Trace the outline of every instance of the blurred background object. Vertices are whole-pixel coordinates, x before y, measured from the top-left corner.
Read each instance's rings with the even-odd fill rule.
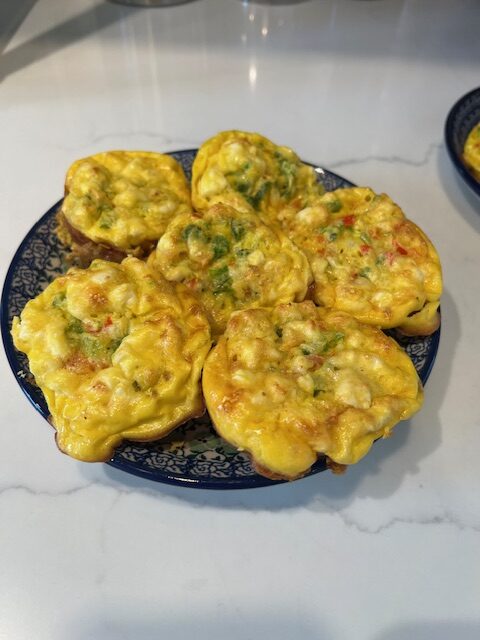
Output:
[[[243,3],[247,5],[250,4],[276,5],[283,5],[300,4],[298,3],[313,1],[311,0],[242,0]]]
[[[35,3],[35,0],[18,0],[15,2],[0,2],[0,54],[6,49],[11,38],[22,23],[32,8]]]
[[[149,7],[167,7],[176,5],[185,4],[189,2],[193,2],[195,0],[108,0],[111,2],[118,4],[128,5],[132,6]]]

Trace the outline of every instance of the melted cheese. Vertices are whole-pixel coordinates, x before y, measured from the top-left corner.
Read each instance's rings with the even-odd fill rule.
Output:
[[[150,264],[155,265],[168,280],[185,283],[198,296],[205,308],[215,335],[222,333],[232,312],[242,308],[270,306],[284,302],[303,301],[312,278],[307,259],[283,233],[267,227],[252,213],[240,213],[227,205],[216,205],[204,213],[203,217],[188,214],[179,216],[172,222],[159,242],[155,253],[150,260]]]
[[[12,332],[16,347],[27,354],[30,368],[47,401],[57,433],[56,437],[59,448],[69,455],[84,461],[107,460],[122,439],[143,440],[157,439],[189,418],[203,413],[203,402],[199,382],[204,360],[210,347],[210,335],[208,323],[196,299],[181,285],[174,287],[135,258],[126,258],[121,265],[95,260],[88,270],[73,269],[55,280],[36,298],[28,302],[19,319],[15,317]]]
[[[104,243],[130,254],[144,244],[159,240],[171,219],[178,213],[191,210],[189,187],[181,166],[171,156],[148,152],[124,151],[111,151],[78,160],[69,168],[66,179],[65,194],[62,211],[68,223],[87,238],[96,243]]]
[[[203,375],[203,387],[208,410],[220,435],[235,446],[249,452],[258,468],[281,477],[291,479],[304,474],[322,453],[339,464],[354,464],[367,453],[375,439],[388,436],[397,422],[408,418],[420,408],[423,397],[422,386],[411,360],[395,342],[377,329],[360,323],[345,313],[318,308],[311,302],[281,305],[273,309],[250,309],[233,314],[228,324],[225,334],[207,357]]]

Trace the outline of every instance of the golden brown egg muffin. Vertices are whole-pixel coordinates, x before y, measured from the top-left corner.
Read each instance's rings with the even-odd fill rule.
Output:
[[[323,187],[318,183],[314,169],[302,163],[296,154],[289,148],[276,145],[268,139],[256,133],[233,130],[219,133],[201,146],[192,167],[192,200],[194,207],[199,211],[205,211],[212,205],[219,202],[227,203],[240,211],[254,211],[271,220],[276,219],[279,212],[292,213],[315,203],[317,197],[323,193]]]
[[[170,156],[152,152],[138,151],[109,151],[78,160],[72,164],[67,173],[65,187],[65,197],[59,213],[59,238],[72,249],[77,260],[82,266],[87,266],[93,258],[97,257],[120,262],[126,255],[145,256],[151,251],[173,217],[179,213],[191,210],[190,190],[182,168],[176,160]]]
[[[250,454],[258,471],[268,477],[294,479],[306,473],[321,453],[339,465],[351,465],[365,456],[375,439],[388,436],[396,423],[413,415],[421,406],[423,398],[422,386],[412,362],[398,344],[378,329],[360,323],[350,316],[338,311],[319,308],[309,301],[278,306],[273,309],[250,309],[232,314],[224,335],[210,353],[205,363],[202,383],[208,411],[219,434],[236,447]]]
[[[222,333],[231,314],[235,310],[249,307],[272,306],[283,302],[300,301],[305,298],[312,276],[306,257],[282,232],[268,227],[253,213],[241,213],[226,205],[218,204],[209,209],[200,217],[194,214],[185,214],[176,217],[160,240],[155,252],[148,262],[160,269],[165,278],[171,281],[184,283],[198,296],[205,308],[215,337]]]
[[[478,123],[470,132],[465,143],[463,154],[463,158],[466,165],[476,179],[480,181],[480,123]]]
[[[199,381],[204,360],[211,345],[208,322],[197,300],[181,284],[175,288],[138,259],[131,257],[118,264],[95,259],[88,270],[73,268],[50,284],[39,296],[28,302],[20,317],[14,319],[12,333],[16,347],[27,354],[31,371],[48,404],[59,448],[72,457],[86,461],[106,461],[123,439],[145,441],[158,439],[183,422],[205,412]]]
[[[289,236],[306,254],[309,259],[315,281],[314,299],[319,305],[344,311],[353,315],[360,321],[383,328],[398,327],[410,335],[428,335],[439,327],[438,305],[442,289],[441,267],[438,256],[431,242],[415,224],[406,218],[401,209],[385,194],[378,195],[368,188],[354,187],[325,193],[320,199],[321,207],[299,212],[295,218],[284,221],[283,227]]]

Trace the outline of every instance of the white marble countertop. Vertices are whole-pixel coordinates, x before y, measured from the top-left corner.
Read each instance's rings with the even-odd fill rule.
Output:
[[[2,206],[1,260],[2,280],[16,247],[34,222],[62,195],[65,168],[76,158],[111,148],[144,148],[158,151],[192,147],[220,129],[257,130],[355,182],[389,193],[433,239],[443,260],[445,286],[441,345],[420,414],[398,427],[392,439],[376,444],[369,456],[341,477],[325,473],[292,483],[247,491],[203,491],[151,483],[106,467],[75,462],[55,450],[52,431],[24,398],[3,355],[0,361],[2,380],[0,448],[0,639],[11,640],[289,639],[362,640],[477,640],[480,636],[480,580],[479,259],[480,203],[459,182],[447,157],[442,133],[446,115],[456,99],[480,83],[480,5],[474,0],[318,0],[274,8],[232,0],[201,0],[170,9],[135,9],[95,0],[22,0],[1,8],[0,73],[0,190]]]

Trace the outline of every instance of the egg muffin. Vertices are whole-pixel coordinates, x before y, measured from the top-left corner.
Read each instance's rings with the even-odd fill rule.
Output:
[[[307,206],[313,206],[318,198],[323,192],[323,187],[318,183],[314,169],[302,162],[291,148],[276,145],[268,139],[258,134],[233,130],[222,132],[207,141],[200,147],[192,168],[192,200],[194,207],[199,211],[207,210],[211,205],[220,202],[228,204],[240,211],[255,211],[270,221],[275,221],[278,215],[291,215]]]
[[[209,325],[196,298],[183,286],[174,287],[137,258],[128,257],[120,265],[96,259],[87,270],[73,268],[55,280],[38,296],[27,303],[19,318],[14,319],[12,331],[15,346],[27,354],[30,368],[47,401],[59,448],[68,455],[83,461],[103,461],[110,458],[116,446],[124,439],[143,441],[158,439],[188,419],[204,413],[204,404],[199,381],[204,360],[211,345]]]
[[[78,160],[72,164],[67,173],[65,185],[65,196],[58,215],[59,226],[58,233],[60,240],[71,248],[78,264],[85,267],[96,257],[120,262],[127,254],[142,258],[151,251],[173,217],[179,213],[191,210],[190,190],[182,168],[176,160],[170,156],[146,151],[109,151]]]
[[[470,132],[465,143],[463,154],[463,158],[466,165],[476,179],[480,181],[480,123],[478,123]]]
[[[320,200],[321,207],[299,212],[295,218],[284,221],[283,227],[289,236],[306,254],[309,259],[315,282],[314,299],[319,305],[344,311],[353,315],[360,321],[386,329],[396,327],[410,335],[428,335],[439,327],[438,305],[442,289],[441,267],[435,248],[423,232],[403,214],[402,210],[385,194],[375,194],[370,188],[354,187],[325,193]]]
[[[377,328],[362,324],[346,313],[317,307],[310,301],[281,305],[272,309],[250,309],[233,313],[225,333],[208,356],[204,367],[202,383],[208,411],[219,434],[234,446],[249,453],[259,473],[275,479],[294,479],[306,473],[321,454],[337,465],[352,465],[365,456],[376,439],[388,436],[397,422],[410,418],[420,407],[423,400],[423,389],[412,362],[398,344]]]
[[[253,213],[240,213],[228,205],[218,204],[209,209],[200,217],[194,214],[179,215],[172,222],[158,244],[156,251],[149,259],[149,264],[159,269],[167,280],[183,283],[198,296],[205,309],[215,337],[222,333],[232,312],[239,309],[251,307],[270,306],[284,302],[300,301],[305,298],[312,276],[306,257],[282,232],[268,227]]]

